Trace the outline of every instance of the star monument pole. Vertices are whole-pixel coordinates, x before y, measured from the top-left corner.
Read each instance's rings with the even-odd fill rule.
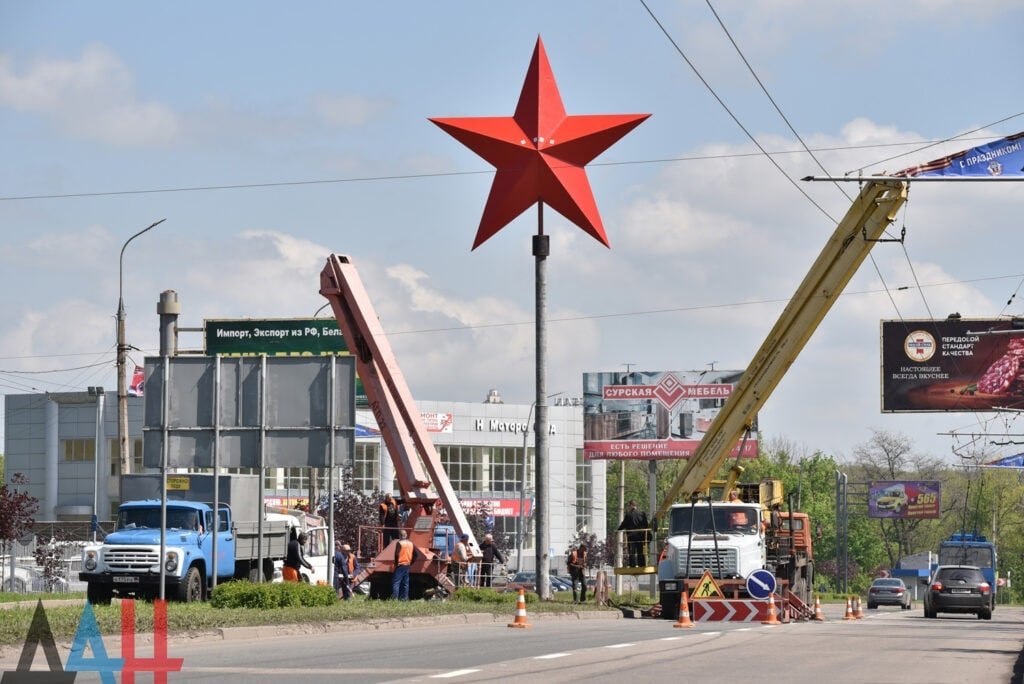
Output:
[[[537,595],[544,600],[552,598],[549,582],[548,463],[548,422],[546,378],[546,260],[550,253],[549,236],[544,233],[543,211],[545,203],[604,245],[610,248],[584,166],[651,115],[647,114],[597,115],[567,115],[542,40],[538,38],[513,117],[480,117],[434,118],[429,119],[497,169],[472,248],[476,248],[532,206],[538,204],[538,231],[532,242],[535,269],[536,416],[535,427],[536,527],[536,557]],[[526,486],[526,472],[522,474],[521,488]]]

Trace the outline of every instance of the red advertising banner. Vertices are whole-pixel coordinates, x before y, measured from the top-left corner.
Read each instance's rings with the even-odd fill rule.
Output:
[[[940,518],[941,486],[940,481],[874,481],[869,484],[868,507],[868,518]]]
[[[589,460],[626,460],[686,459],[692,455],[742,375],[741,371],[707,371],[642,372],[644,371],[584,373],[584,457]],[[742,444],[742,455],[738,444],[732,454],[755,459],[759,451],[756,432]]]
[[[488,507],[491,514],[496,517],[518,517],[520,514],[520,503],[518,498],[504,499],[460,498],[459,501],[464,511],[476,509],[480,505],[484,505]],[[525,515],[528,517],[532,514],[532,499],[527,496],[524,500]]]
[[[882,369],[882,412],[970,412],[991,410],[997,408],[1024,408],[1024,329],[1013,319],[955,319],[941,320],[903,320],[883,321],[881,325]]]
[[[700,443],[699,439],[679,440],[674,438],[664,440],[625,440],[603,441],[585,441],[585,457],[593,460],[612,459],[633,459],[648,460],[688,458],[694,453]],[[742,458],[756,458],[758,453],[757,441],[748,439],[743,445]],[[739,454],[740,444],[738,443],[731,453],[732,458]]]

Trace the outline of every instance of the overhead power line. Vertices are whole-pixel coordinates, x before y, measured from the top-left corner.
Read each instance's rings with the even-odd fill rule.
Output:
[[[337,184],[381,182],[492,174],[494,169],[481,169],[473,171],[465,171],[387,175],[247,183],[232,183],[159,188],[23,195],[0,196],[0,201],[18,201],[64,199],[151,194],[252,189]],[[740,153],[686,156],[610,162],[594,162],[589,167],[605,167],[703,161],[755,157],[806,154],[806,149],[793,150],[765,151]],[[946,142],[941,141],[914,141],[814,148],[814,152],[826,152],[909,146]],[[989,136],[977,140],[991,140]]]

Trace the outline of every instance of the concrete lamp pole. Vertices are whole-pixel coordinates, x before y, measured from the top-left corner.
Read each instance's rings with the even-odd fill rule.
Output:
[[[117,349],[118,411],[118,434],[120,474],[131,474],[131,462],[129,457],[128,440],[127,378],[125,365],[128,346],[125,341],[125,310],[123,298],[123,259],[126,248],[131,241],[162,223],[167,219],[161,219],[128,238],[121,248],[119,260],[119,299],[116,320]]]
[[[92,541],[96,543],[100,510],[102,471],[103,459],[101,458],[102,450],[103,413],[105,392],[104,387],[88,386],[88,395],[96,398],[96,404],[94,450],[94,490],[91,525],[92,531]]]

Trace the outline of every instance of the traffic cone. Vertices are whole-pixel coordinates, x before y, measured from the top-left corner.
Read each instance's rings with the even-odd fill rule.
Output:
[[[813,620],[816,621],[825,621],[825,618],[822,609],[819,596],[815,595],[814,615]]]
[[[510,628],[528,628],[532,626],[527,622],[526,609],[525,590],[520,587],[517,602],[516,612],[513,623],[506,625]]]
[[[852,602],[852,598],[848,596],[845,613],[843,619],[844,620],[854,620],[855,618],[853,611]]]
[[[762,620],[761,624],[766,625],[778,625],[783,624],[778,620],[776,605],[774,599],[774,593],[769,594],[768,612],[768,616],[766,620]]]
[[[853,613],[855,619],[862,619],[864,616],[861,605],[861,601],[860,596],[855,596],[854,599],[854,615]]]
[[[694,626],[691,620],[688,603],[687,591],[684,589],[680,596],[679,617],[677,622],[672,626],[675,628],[691,628]]]

